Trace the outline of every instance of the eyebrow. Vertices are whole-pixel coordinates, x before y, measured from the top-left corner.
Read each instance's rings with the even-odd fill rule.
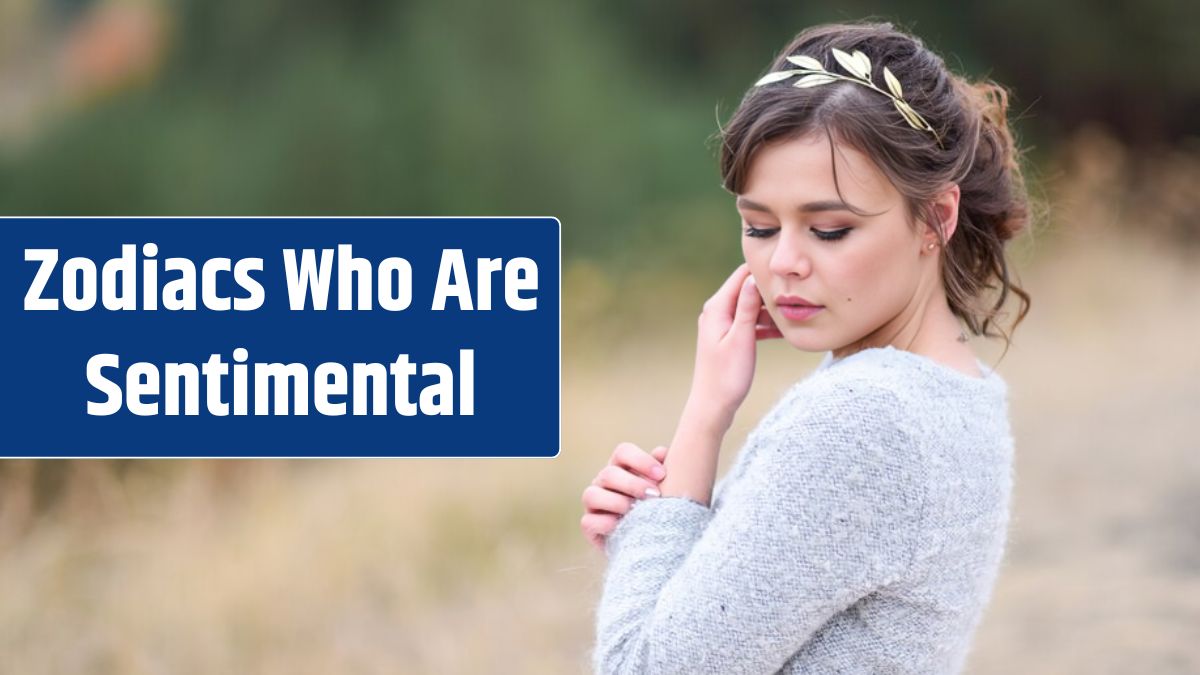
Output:
[[[844,210],[853,212],[853,208],[845,202],[838,200],[824,200],[803,204],[797,207],[798,211],[806,213],[828,211]],[[771,210],[766,206],[743,197],[738,197],[736,201],[736,206],[743,209],[766,212],[771,214]]]

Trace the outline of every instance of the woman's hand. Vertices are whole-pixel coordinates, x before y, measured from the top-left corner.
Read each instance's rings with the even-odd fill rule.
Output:
[[[581,529],[590,543],[601,551],[605,551],[605,540],[615,528],[620,518],[629,511],[634,501],[649,496],[659,496],[658,485],[666,474],[663,465],[667,450],[665,446],[656,447],[650,454],[631,443],[621,443],[616,447],[608,463],[584,491],[582,496],[585,512],[581,520]]]
[[[698,320],[697,352],[692,386],[687,408],[702,408],[719,429],[727,429],[750,388],[755,370],[757,340],[783,337],[778,328],[764,308],[763,301],[747,264],[742,263],[705,304]]]

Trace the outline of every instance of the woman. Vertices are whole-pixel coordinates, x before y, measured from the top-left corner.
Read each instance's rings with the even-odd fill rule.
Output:
[[[1005,90],[992,83],[970,84],[954,74],[920,40],[883,22],[816,26],[797,35],[745,97],[722,133],[721,168],[725,188],[737,197],[745,262],[703,306],[691,393],[670,446],[648,453],[624,443],[584,493],[583,531],[609,557],[592,657],[597,673],[955,673],[961,669],[1002,560],[1009,514],[1012,452],[1005,381],[972,353],[966,334],[1008,338],[991,330],[1007,297],[1021,300],[1018,324],[1028,310],[1029,296],[1010,279],[1003,246],[1028,224],[1028,200],[1007,123]],[[826,353],[817,370],[790,388],[751,433],[729,474],[712,490],[720,443],[753,380],[756,339],[781,338],[800,350]]]

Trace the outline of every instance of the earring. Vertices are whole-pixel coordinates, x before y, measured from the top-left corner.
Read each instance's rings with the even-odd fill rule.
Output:
[[[935,248],[936,244],[934,243],[930,243],[927,247],[928,250],[932,250]]]

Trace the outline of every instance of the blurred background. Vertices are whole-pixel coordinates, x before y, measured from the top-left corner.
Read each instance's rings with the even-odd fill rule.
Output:
[[[908,0],[900,11],[884,3],[664,1],[652,3],[317,0],[0,0],[0,215],[554,215],[564,226],[563,450],[555,460],[0,461],[0,671],[7,673],[586,673],[604,560],[579,533],[580,494],[620,440],[649,448],[669,441],[690,382],[696,311],[740,259],[738,217],[719,181],[712,136],[777,50],[807,24],[869,17],[893,21],[915,32],[962,74],[1006,83],[1041,220],[1012,249],[1012,266],[1034,302],[997,369],[1008,380],[1018,460],[1008,555],[967,666],[970,673],[1200,673],[1200,438],[1195,421],[1200,399],[1200,40],[1200,4],[1183,0],[1154,0],[1098,9],[1081,0],[974,3]],[[755,385],[722,452],[724,472],[749,430],[783,390],[813,368],[821,356],[763,343]],[[995,365],[1003,346],[975,340],[980,355]]]

